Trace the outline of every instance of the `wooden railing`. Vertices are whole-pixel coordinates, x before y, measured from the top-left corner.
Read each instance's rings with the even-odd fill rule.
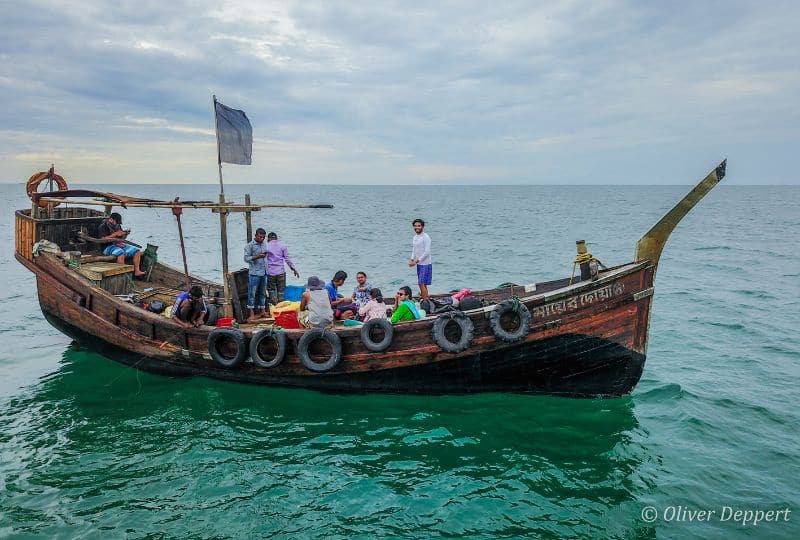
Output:
[[[30,210],[18,210],[15,214],[15,249],[18,254],[28,260],[32,260],[32,249],[34,244],[41,239],[46,239],[64,248],[75,241],[77,233],[83,228],[92,236],[96,236],[98,227],[104,218],[104,213],[92,209],[72,207],[51,209],[50,215],[32,218]]]
[[[36,237],[36,231],[35,220],[30,217],[30,211],[18,210],[15,214],[15,252],[27,260],[32,260],[32,247],[38,239]]]

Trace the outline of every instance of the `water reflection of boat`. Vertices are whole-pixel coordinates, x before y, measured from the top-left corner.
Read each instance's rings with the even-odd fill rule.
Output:
[[[300,396],[294,389],[274,388],[267,392],[257,386],[235,386],[215,381],[196,379],[178,384],[171,380],[145,374],[103,360],[97,353],[76,344],[64,350],[60,369],[44,378],[33,390],[29,399],[46,409],[57,408],[64,410],[63,418],[53,420],[62,425],[80,425],[79,418],[98,423],[91,431],[117,432],[121,424],[149,429],[162,417],[187,428],[194,424],[219,423],[232,433],[250,433],[259,440],[268,431],[275,447],[303,443],[321,436],[351,435],[356,431],[367,445],[371,438],[396,442],[397,448],[476,445],[559,462],[575,459],[601,458],[617,446],[629,444],[639,428],[632,397],[603,401],[600,407],[596,401],[513,394],[480,394],[465,400],[457,396],[444,396],[433,401],[424,396],[352,395],[307,391]],[[504,422],[486,422],[487,410],[504,416]],[[101,426],[111,415],[117,425]]]
[[[350,527],[359,519],[389,521],[383,530],[413,523],[434,534],[438,527],[428,521],[446,519],[499,537],[517,529],[532,537],[536,531],[585,532],[585,536],[602,536],[609,528],[622,537],[639,511],[636,500],[653,473],[653,450],[645,444],[647,435],[637,421],[633,397],[602,401],[491,393],[469,396],[347,395],[291,389],[235,385],[198,378],[177,382],[105,361],[94,352],[70,347],[64,352],[61,367],[5,406],[0,416],[9,427],[20,421],[25,429],[12,428],[0,447],[20,474],[8,474],[7,522],[21,527],[37,525],[70,534],[79,526],[86,530],[134,528],[138,531],[183,536],[190,529],[208,536],[252,529],[252,522],[238,518],[271,511],[263,522],[268,533],[319,533],[319,516],[335,516],[331,526]],[[226,521],[214,529],[209,514],[235,514],[236,524]],[[66,517],[54,526],[53,515]]]
[[[97,236],[97,227],[114,205],[172,209],[177,216],[185,208],[209,209],[222,215],[235,210],[249,213],[270,206],[193,201],[159,201],[99,192],[67,190],[32,194],[32,209],[16,211],[16,258],[36,275],[40,306],[47,321],[66,334],[109,357],[153,373],[184,376],[198,375],[233,381],[344,392],[387,392],[436,394],[502,391],[578,396],[618,396],[630,393],[640,378],[644,366],[655,275],[663,245],[678,222],[725,175],[724,161],[638,241],[634,261],[599,270],[590,256],[580,259],[582,277],[527,284],[507,284],[500,288],[474,292],[478,307],[462,311],[457,310],[398,325],[361,330],[337,325],[330,331],[269,328],[245,324],[241,302],[242,274],[226,273],[222,285],[184,273],[159,261],[151,265],[146,281],[127,279],[133,268],[103,261],[110,274],[87,274],[87,266],[102,259],[92,238]],[[134,293],[143,298],[171,300],[190,281],[201,286],[221,309],[231,311],[240,321],[240,328],[183,328],[172,321],[123,301],[119,293]],[[35,243],[48,239],[70,256],[32,252]],[[80,206],[70,206],[78,196],[94,198]],[[103,205],[104,211],[85,208],[85,204]]]

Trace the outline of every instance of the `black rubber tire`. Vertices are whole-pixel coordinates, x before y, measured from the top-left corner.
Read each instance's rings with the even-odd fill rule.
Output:
[[[219,310],[217,306],[212,304],[207,304],[207,310],[206,315],[204,318],[204,325],[211,326],[216,326],[219,318]]]
[[[236,328],[226,327],[220,327],[211,331],[208,337],[208,350],[210,355],[217,363],[226,368],[233,368],[237,366],[245,360],[248,354],[248,350],[245,337],[242,331]],[[232,356],[225,355],[220,349],[220,344],[227,340],[232,341],[236,346],[236,353]]]
[[[280,364],[285,357],[287,346],[287,336],[285,332],[281,330],[263,330],[256,333],[250,341],[249,352],[254,364],[263,368],[271,368]],[[265,341],[270,339],[274,340],[277,346],[277,350],[274,356],[270,359],[263,359],[259,349],[260,345]]]
[[[333,332],[319,328],[315,328],[307,331],[302,335],[297,345],[298,355],[303,365],[309,370],[320,373],[329,371],[339,364],[342,358],[342,345],[341,340],[338,335]],[[309,348],[312,343],[320,339],[326,341],[332,347],[332,354],[326,362],[318,363],[312,360],[309,353]]]
[[[469,317],[468,317],[461,311],[452,311],[441,315],[437,318],[432,327],[432,334],[434,342],[444,351],[452,353],[458,353],[468,348],[474,336],[474,325]],[[445,334],[445,330],[447,326],[451,321],[455,322],[460,327],[461,333],[460,339],[456,342],[450,341]]]
[[[501,324],[501,319],[503,315],[515,309],[515,303],[511,300],[507,300],[498,304],[493,310],[490,315],[489,320],[490,327],[493,333],[498,340],[510,343],[516,342],[522,339],[529,333],[531,325],[531,315],[527,307],[521,303],[516,303],[519,309],[518,312],[520,320],[520,325],[515,331],[511,332],[504,329]]]
[[[380,318],[373,318],[366,322],[362,327],[360,331],[360,337],[362,342],[367,349],[373,352],[381,352],[387,349],[392,343],[394,331],[394,327],[388,319]],[[371,336],[371,331],[376,328],[381,328],[384,332],[384,338],[379,342],[374,341]]]

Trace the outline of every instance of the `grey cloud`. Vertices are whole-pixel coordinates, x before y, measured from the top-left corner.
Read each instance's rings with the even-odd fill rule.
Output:
[[[399,182],[409,170],[450,181],[460,173],[465,181],[568,182],[595,171],[600,181],[615,178],[621,163],[686,156],[713,164],[727,145],[739,149],[751,170],[769,151],[749,152],[747,143],[775,142],[766,170],[791,158],[784,148],[798,137],[798,45],[793,22],[800,9],[792,3],[728,3],[717,7],[707,3],[569,2],[548,4],[459,2],[414,6],[399,2],[303,2],[278,3],[154,2],[82,3],[80,10],[54,1],[11,5],[0,24],[0,86],[6,97],[2,129],[27,133],[3,146],[0,181],[19,174],[18,154],[32,155],[37,136],[86,149],[95,145],[122,158],[145,137],[160,137],[165,142],[209,144],[211,92],[228,105],[247,110],[257,136],[287,142],[281,160],[296,160],[290,169],[299,175],[304,152],[315,146],[335,149],[323,159],[344,177],[368,180],[390,169]],[[131,129],[125,118],[160,118],[184,129]],[[671,181],[674,166],[666,162],[662,181]],[[57,29],[53,39],[42,39],[49,29]],[[270,166],[255,154],[258,167]]]

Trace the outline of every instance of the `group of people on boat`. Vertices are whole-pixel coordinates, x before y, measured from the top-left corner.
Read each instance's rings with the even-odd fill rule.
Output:
[[[356,282],[352,295],[346,296],[339,292],[348,276],[344,270],[338,270],[327,284],[316,276],[309,277],[300,301],[298,320],[304,327],[326,327],[332,325],[334,320],[351,320],[366,322],[374,318],[390,318],[392,323],[418,319],[424,315],[414,302],[411,287],[401,286],[395,296],[394,308],[390,308],[384,301],[382,291],[368,282],[366,273],[360,270],[356,275]],[[290,268],[296,278],[301,276],[289,254],[288,246],[273,232],[268,233],[262,228],[258,228],[253,239],[244,247],[244,261],[249,265],[248,277],[247,322],[254,322],[268,316],[267,308],[268,300],[275,305],[283,301],[286,288],[286,265]],[[98,228],[99,238],[115,241],[104,248],[104,255],[117,256],[117,263],[124,264],[127,257],[133,261],[135,277],[145,276],[140,266],[142,250],[125,241],[131,230],[122,229],[122,216],[116,212],[110,214]],[[424,232],[425,222],[419,218],[412,221],[414,233],[408,267],[416,267],[421,299],[428,299],[428,288],[432,280],[431,243],[429,235]],[[170,313],[172,320],[185,327],[201,326],[209,308],[198,285],[178,295]]]
[[[308,278],[305,291],[301,297],[298,318],[301,325],[308,328],[319,327],[329,327],[337,320],[367,322],[372,319],[390,319],[393,324],[403,321],[421,319],[423,314],[413,301],[411,288],[407,286],[401,287],[395,296],[394,310],[386,304],[381,290],[370,285],[364,272],[358,272],[356,285],[352,296],[346,297],[338,293],[338,289],[348,277],[345,271],[341,270],[336,272],[332,280],[326,284],[315,275]]]
[[[339,292],[348,276],[344,270],[338,270],[327,284],[316,276],[309,277],[300,300],[298,320],[304,327],[326,327],[332,325],[334,320],[353,320],[365,322],[373,318],[390,318],[392,323],[422,318],[422,313],[413,301],[411,288],[407,286],[401,287],[395,296],[394,310],[384,303],[382,291],[368,282],[366,273],[360,270],[356,275],[356,282],[352,295],[347,296]],[[289,266],[296,278],[300,275],[289,255],[287,247],[274,232],[267,233],[263,228],[258,228],[253,240],[246,245],[244,251],[244,261],[249,265],[248,298],[247,302],[248,322],[255,322],[260,318],[267,317],[267,302],[280,303],[284,298],[286,278],[285,265]],[[430,237],[424,231],[425,222],[421,219],[416,219],[411,223],[415,233],[412,242],[412,250],[408,265],[417,269],[418,282],[422,299],[428,299],[428,287],[432,280],[431,245]]]

